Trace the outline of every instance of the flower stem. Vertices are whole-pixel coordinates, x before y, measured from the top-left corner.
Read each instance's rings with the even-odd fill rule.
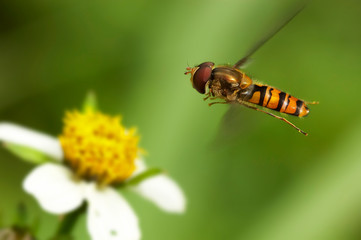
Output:
[[[60,223],[57,229],[55,236],[52,239],[51,237],[52,240],[63,239],[67,239],[68,236],[71,240],[70,235],[70,234],[72,230],[80,216],[84,213],[86,208],[86,204],[84,203],[82,206],[66,215],[64,217]]]

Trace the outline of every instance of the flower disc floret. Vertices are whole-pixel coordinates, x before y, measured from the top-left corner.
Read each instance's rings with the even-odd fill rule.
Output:
[[[121,124],[121,116],[114,117],[90,110],[85,112],[73,111],[66,112],[63,131],[59,138],[61,144],[64,152],[65,162],[75,173],[79,178],[96,181],[100,185],[106,185],[119,183],[130,177],[135,169],[135,160],[139,151],[138,144],[139,137],[136,134],[135,129],[125,129]]]

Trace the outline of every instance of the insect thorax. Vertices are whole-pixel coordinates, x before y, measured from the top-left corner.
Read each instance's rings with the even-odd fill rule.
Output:
[[[242,83],[243,78],[246,77],[245,74],[237,70],[227,67],[220,67],[213,69],[212,75],[212,79],[210,80],[209,85],[210,93],[215,97],[223,99],[229,102],[240,102],[246,100],[250,97],[253,87],[252,83],[249,87],[243,89],[240,87]]]

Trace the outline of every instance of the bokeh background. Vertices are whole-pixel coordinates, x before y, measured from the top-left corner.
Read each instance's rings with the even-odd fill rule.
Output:
[[[61,132],[63,111],[80,107],[85,95],[90,89],[96,91],[101,109],[106,113],[122,115],[125,126],[137,126],[141,136],[141,145],[149,153],[146,158],[148,165],[163,167],[182,186],[188,199],[187,212],[183,215],[169,215],[132,192],[124,193],[138,215],[144,239],[251,239],[260,240],[303,239],[332,240],[361,238],[361,116],[360,106],[361,76],[361,1],[354,0],[311,1],[301,13],[253,56],[254,61],[246,71],[256,79],[284,90],[302,99],[320,101],[320,105],[312,106],[310,114],[306,119],[287,118],[310,134],[305,137],[281,121],[246,108],[222,105],[208,106],[191,86],[188,76],[184,76],[185,68],[206,61],[222,64],[235,62],[257,41],[298,8],[302,1],[268,0],[181,1],[145,0],[71,1],[14,0],[0,2],[0,121],[12,121],[56,136]],[[4,149],[0,149],[0,206],[3,222],[11,224],[18,202],[25,202],[33,218],[40,217],[39,237],[46,240],[55,230],[57,217],[43,212],[33,198],[22,191],[21,182],[33,166],[19,160]],[[77,239],[88,239],[83,217],[74,231]]]

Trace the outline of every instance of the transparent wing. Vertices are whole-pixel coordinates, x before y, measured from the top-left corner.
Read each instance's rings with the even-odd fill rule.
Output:
[[[215,135],[209,146],[210,149],[216,148],[222,146],[230,146],[234,144],[237,145],[240,140],[245,136],[249,136],[257,125],[257,119],[251,115],[249,115],[241,105],[237,103],[232,103],[234,104],[230,104],[229,108],[220,120],[218,130]]]
[[[236,62],[233,67],[235,68],[239,68],[245,65],[245,64],[249,59],[250,56],[254,53],[265,43],[269,40],[285,26],[300,12],[304,9],[305,5],[302,5],[302,6],[298,8],[298,10],[291,15],[285,18],[285,20],[279,23],[275,28],[253,45],[243,58]]]

